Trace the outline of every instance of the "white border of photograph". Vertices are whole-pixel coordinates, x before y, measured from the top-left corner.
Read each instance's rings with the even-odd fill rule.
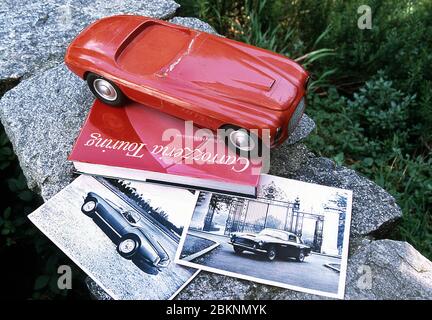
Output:
[[[71,260],[83,271],[100,287],[112,298],[116,300],[117,299],[114,293],[100,282],[97,277],[92,277],[92,272],[82,265],[79,261],[68,254],[68,250],[64,247],[57,241],[50,237],[44,228],[38,227],[38,229],[47,236],[47,238],[51,241],[63,252],[67,255],[70,260]],[[201,270],[197,269],[190,278],[171,295],[168,300],[173,300],[191,281],[198,275]]]
[[[352,190],[345,189],[322,185],[285,178],[269,175],[264,175],[266,178],[273,177],[277,179],[282,179],[294,181],[297,183],[321,186],[327,188],[342,190],[348,194],[345,220],[344,237],[341,258],[341,263],[340,274],[338,284],[338,292],[334,293],[291,285],[275,281],[263,279],[238,273],[227,271],[212,267],[208,267],[204,265],[179,259],[180,257],[195,211],[189,217],[182,234],[180,241],[175,257],[174,262],[181,265],[219,274],[264,284],[311,294],[340,299],[344,299],[347,268],[348,259],[349,243],[352,213]]]
[[[111,190],[104,184],[93,177],[84,174],[76,179],[48,201],[28,216],[32,223],[82,270],[102,289],[114,300],[122,299],[122,297],[111,288],[109,280],[106,276],[98,276],[98,272],[104,272],[98,269],[100,266],[93,268],[87,261],[80,259],[92,254],[91,250],[95,250],[94,246],[90,244],[90,250],[83,249],[84,255],[77,255],[75,250],[78,250],[80,245],[93,240],[84,237],[69,247],[65,241],[64,235],[62,231],[66,226],[59,224],[54,226],[53,223],[59,221],[50,219],[50,217],[62,217],[65,215],[74,218],[81,216],[80,208],[85,195],[89,191],[101,192],[102,197],[121,203],[125,208],[129,208],[129,205],[121,199]],[[126,271],[120,268],[127,266],[127,272],[131,270],[139,272],[140,282],[146,278],[160,277],[164,277],[165,270],[156,275],[150,274],[147,275],[131,262],[123,259],[115,252],[115,245],[111,245],[111,241],[97,225],[86,216],[84,221],[96,229],[100,233],[97,239],[103,239],[103,243],[109,243],[110,247],[105,250],[111,255],[117,258],[114,260],[106,260],[106,265],[112,263],[112,272],[120,270]],[[165,294],[163,299],[173,300],[197,275],[201,271],[194,268],[187,270],[179,270],[184,272],[184,280]],[[151,199],[156,189],[164,189],[160,197],[166,197],[166,192],[174,192],[179,191],[175,188],[142,183],[144,192],[148,190]],[[62,213],[58,215],[56,209],[59,203],[62,203]],[[65,236],[80,237],[73,230]],[[190,209],[184,208],[184,213],[185,223]],[[181,266],[176,264],[171,260],[173,268],[185,269]],[[174,260],[177,247],[172,252],[171,259]],[[149,286],[150,290],[158,290],[158,287],[153,287]],[[151,299],[151,294],[150,297],[141,296],[142,299]],[[40,218],[45,218],[44,223],[40,223]],[[175,273],[175,269],[170,269],[169,273]],[[195,200],[190,203],[190,207],[194,206]],[[116,288],[121,292],[123,288]]]

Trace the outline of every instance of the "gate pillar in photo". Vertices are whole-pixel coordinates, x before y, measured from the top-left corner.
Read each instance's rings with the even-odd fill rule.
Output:
[[[324,210],[324,221],[323,225],[322,238],[321,253],[332,255],[339,255],[338,244],[338,235],[339,215],[339,211],[326,207]]]
[[[197,205],[194,212],[194,217],[191,221],[190,226],[190,228],[198,230],[203,230],[205,223],[207,215],[209,211],[210,202],[212,197],[212,193],[208,192],[201,192],[200,194],[201,200]]]

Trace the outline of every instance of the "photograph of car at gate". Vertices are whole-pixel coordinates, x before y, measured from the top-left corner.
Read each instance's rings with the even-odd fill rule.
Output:
[[[177,263],[227,275],[301,291],[339,298],[343,297],[346,270],[351,212],[352,194],[350,190],[341,189],[303,182],[263,174],[258,187],[258,198],[252,199],[201,191],[189,224],[181,239],[176,258]]]

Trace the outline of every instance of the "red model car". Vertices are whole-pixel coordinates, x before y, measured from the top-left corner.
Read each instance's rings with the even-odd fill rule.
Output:
[[[270,145],[274,146],[284,141],[294,129],[302,116],[305,106],[304,97],[308,74],[301,66],[284,56],[239,42],[147,17],[127,15],[122,15],[101,19],[89,26],[76,37],[67,50],[65,58],[66,65],[76,74],[87,81],[90,89],[97,98],[110,105],[119,106],[125,103],[128,98],[180,118],[193,121],[196,125],[214,130],[221,128],[231,129],[226,141],[237,150],[250,151],[261,145],[263,129],[270,129]],[[258,136],[250,132],[251,129],[260,129]]]

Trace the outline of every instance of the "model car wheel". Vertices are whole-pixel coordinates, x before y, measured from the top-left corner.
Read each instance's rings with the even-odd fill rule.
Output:
[[[81,211],[88,216],[90,216],[95,212],[96,206],[96,201],[92,200],[89,200],[84,203],[81,208]]]
[[[120,106],[126,103],[126,97],[118,87],[112,82],[94,73],[87,74],[87,82],[89,87],[92,92],[98,99],[107,104],[114,106]]]
[[[140,243],[139,237],[133,234],[128,234],[124,236],[123,236],[118,244],[117,249],[118,252],[123,258],[130,259],[134,256],[137,251],[139,247]]]
[[[234,246],[233,248],[235,253],[238,254],[244,253],[242,252],[245,251],[241,248],[237,246]]]
[[[296,258],[297,261],[299,262],[303,262],[305,258],[305,254],[304,254],[303,250],[300,250]]]
[[[262,156],[262,142],[260,138],[254,134],[243,128],[238,127],[230,125],[226,126],[222,127],[222,129],[227,130],[225,137],[225,143],[234,151],[238,154],[245,154],[248,156],[255,155]]]
[[[276,256],[276,248],[273,246],[269,248],[267,252],[267,258],[270,262],[271,261],[275,260]]]

